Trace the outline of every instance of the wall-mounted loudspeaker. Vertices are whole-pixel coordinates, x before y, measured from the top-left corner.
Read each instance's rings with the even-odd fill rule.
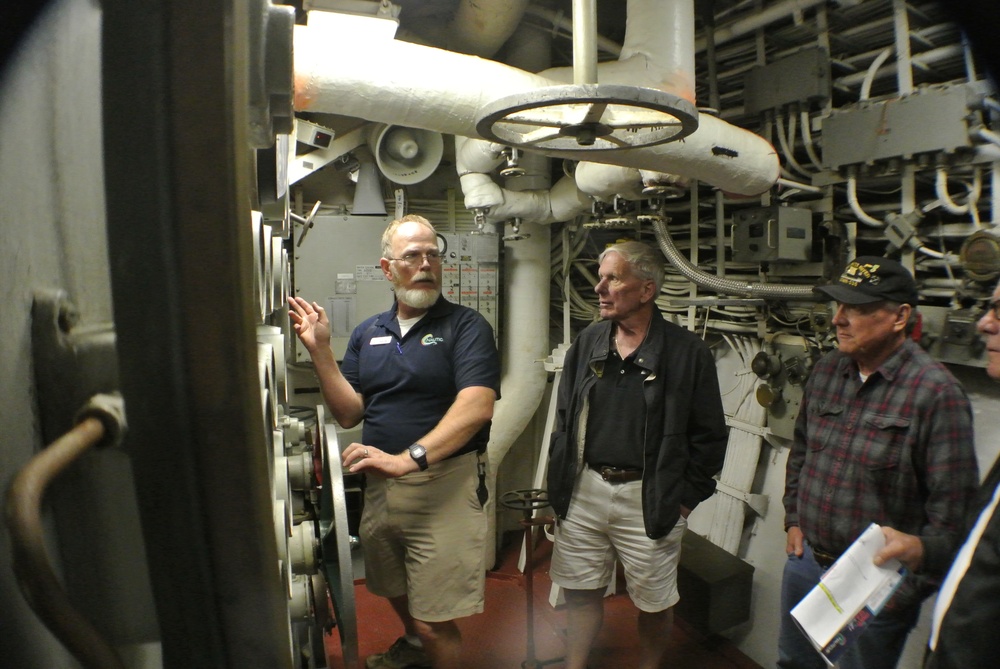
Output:
[[[379,168],[385,177],[395,183],[403,185],[418,183],[429,177],[440,163],[443,153],[443,138],[441,134],[433,131],[381,124],[373,128],[370,144]]]

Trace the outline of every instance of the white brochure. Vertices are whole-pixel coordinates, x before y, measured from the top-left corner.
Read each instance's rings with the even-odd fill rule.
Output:
[[[894,559],[881,566],[873,564],[874,555],[886,544],[880,526],[873,523],[860,536],[823,575],[819,584],[802,599],[791,612],[792,617],[829,666],[833,666],[839,657],[864,630],[865,626],[884,606],[902,580],[905,570],[899,561]]]

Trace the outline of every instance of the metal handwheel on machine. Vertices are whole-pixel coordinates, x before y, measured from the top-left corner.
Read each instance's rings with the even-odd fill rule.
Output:
[[[342,645],[344,667],[359,667],[358,631],[355,604],[353,568],[348,527],[346,500],[340,451],[335,426],[325,424],[325,415],[322,406],[317,406],[317,429],[322,464],[321,496],[319,525],[323,554],[323,568],[329,584]]]

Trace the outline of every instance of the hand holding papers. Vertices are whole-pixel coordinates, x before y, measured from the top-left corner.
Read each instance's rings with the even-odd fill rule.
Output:
[[[792,617],[827,663],[832,666],[844,651],[863,631],[866,624],[879,612],[901,582],[906,569],[895,558],[878,567],[873,562],[874,555],[884,546],[885,540],[880,527],[872,523],[851,546],[823,575],[820,582],[791,612]]]

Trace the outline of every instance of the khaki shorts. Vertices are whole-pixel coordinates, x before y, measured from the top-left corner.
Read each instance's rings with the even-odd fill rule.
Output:
[[[373,594],[389,598],[407,595],[410,613],[415,619],[427,622],[442,622],[480,613],[484,608],[487,519],[475,493],[478,485],[477,453],[469,453],[433,464],[425,471],[413,472],[397,479],[386,479],[372,475],[367,478],[360,532],[361,544],[364,550],[366,586]]]
[[[654,541],[645,534],[641,503],[641,481],[619,484],[608,483],[595,471],[584,467],[578,481],[566,518],[557,523],[550,572],[551,581],[562,588],[578,590],[607,589],[615,575],[615,560],[622,562],[629,595],[639,611],[654,613],[672,607],[679,599],[677,588],[677,573],[682,541],[687,522],[682,516],[668,535]]]

